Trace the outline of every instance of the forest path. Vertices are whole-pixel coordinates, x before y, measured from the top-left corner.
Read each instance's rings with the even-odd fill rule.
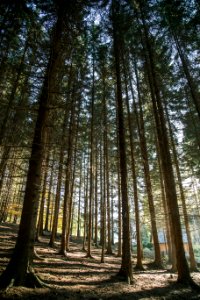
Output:
[[[100,263],[101,249],[92,248],[93,259],[89,259],[85,257],[86,253],[82,251],[82,244],[78,243],[70,242],[70,250],[67,257],[58,254],[59,246],[59,242],[56,243],[56,247],[52,248],[48,247],[48,236],[41,238],[41,243],[36,243],[36,248],[37,252],[44,260],[34,259],[34,265],[35,271],[45,283],[49,284],[50,288],[36,289],[31,289],[23,287],[15,287],[10,289],[5,293],[0,293],[0,299],[54,299],[58,300],[71,299],[114,299],[139,299],[143,300],[150,299],[200,299],[200,295],[188,288],[176,284],[176,274],[171,274],[165,270],[149,270],[146,265],[146,270],[142,272],[134,272],[135,285],[130,286],[125,282],[119,281],[115,276],[120,267],[120,258],[115,256],[105,255],[105,263]],[[10,258],[16,239],[18,226],[13,224],[5,223],[0,226],[0,272],[2,272]],[[193,273],[192,276],[197,283],[200,284],[200,273]]]

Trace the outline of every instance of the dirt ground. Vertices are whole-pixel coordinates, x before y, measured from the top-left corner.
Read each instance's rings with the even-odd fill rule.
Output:
[[[121,282],[115,276],[119,269],[120,265],[120,257],[105,255],[105,263],[101,264],[100,261],[101,250],[93,248],[92,251],[93,259],[85,258],[85,254],[82,250],[82,245],[78,243],[70,243],[70,250],[68,253],[68,257],[64,257],[58,254],[59,244],[54,248],[48,247],[48,237],[43,237],[41,243],[36,243],[36,251],[44,260],[35,260],[34,267],[36,272],[44,282],[48,284],[49,288],[33,289],[22,287],[13,287],[6,292],[0,292],[0,299],[54,299],[58,300],[71,299],[121,299],[140,299],[144,300],[149,299],[200,299],[200,293],[189,288],[176,284],[176,274],[172,274],[166,270],[152,270],[145,264],[145,271],[134,271],[135,284],[130,286],[125,282]],[[0,226],[0,273],[2,272],[10,258],[16,239],[18,225],[9,224],[7,223]],[[192,273],[192,277],[200,286],[200,273]]]

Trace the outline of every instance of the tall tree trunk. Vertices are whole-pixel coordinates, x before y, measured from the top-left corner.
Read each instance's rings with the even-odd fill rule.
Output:
[[[156,140],[156,146],[158,157],[157,155],[158,166],[160,178],[160,183],[162,200],[165,218],[166,233],[168,249],[168,263],[172,265],[171,270],[172,272],[176,272],[177,271],[176,262],[176,255],[175,251],[173,234],[174,234],[172,226],[172,222],[170,218],[170,214],[168,204],[167,206],[167,202],[165,190],[164,181],[162,169],[161,162],[159,147],[157,139]]]
[[[49,185],[47,201],[45,202],[47,203],[46,212],[45,225],[44,230],[46,231],[50,231],[49,225],[50,217],[50,210],[52,199],[52,194],[53,178],[54,171],[55,157],[55,150],[52,158],[53,161],[51,166],[50,175]]]
[[[62,230],[62,235],[60,249],[60,254],[62,254],[65,256],[67,255],[66,251],[67,241],[67,220],[68,214],[67,216],[70,199],[70,185],[72,177],[72,163],[74,140],[74,132],[75,112],[75,102],[74,95],[72,95],[71,106],[71,113],[69,126],[68,139],[68,146],[67,157],[65,175],[64,199],[63,202],[63,209]]]
[[[114,56],[115,62],[116,83],[117,93],[116,101],[117,111],[118,128],[119,144],[120,165],[121,183],[122,207],[123,234],[122,257],[122,261],[120,270],[119,275],[125,278],[129,283],[133,283],[132,262],[131,252],[130,229],[130,215],[128,194],[127,187],[127,173],[126,144],[125,140],[124,117],[123,107],[122,92],[121,76],[120,61],[120,55],[119,57],[120,49],[120,33],[118,27],[119,23],[117,17],[119,10],[119,5],[118,1],[112,0],[112,15],[113,37]]]
[[[106,91],[105,72],[105,68],[102,69],[103,93],[102,105],[103,107],[103,115],[104,131],[103,135],[104,153],[104,165],[105,171],[104,169],[105,174],[105,178],[104,178],[106,186],[106,192],[105,190],[106,195],[106,199],[107,217],[107,250],[106,254],[112,254],[111,237],[111,229],[110,210],[110,187],[109,168],[108,148],[108,133],[107,114],[107,110]]]
[[[58,222],[58,218],[60,205],[61,189],[62,185],[63,165],[64,158],[65,138],[65,133],[69,117],[69,108],[70,98],[70,94],[69,94],[66,100],[65,107],[64,119],[63,120],[61,138],[61,143],[59,161],[58,175],[57,180],[57,184],[55,201],[55,205],[53,222],[52,231],[49,243],[49,246],[53,247],[54,245],[57,232]],[[72,73],[72,62],[70,68],[69,72],[68,85],[68,90],[70,90],[71,89],[72,79],[73,78]]]
[[[40,191],[40,186],[42,163],[44,155],[43,154],[46,131],[46,126],[48,118],[49,90],[51,84],[56,78],[56,72],[60,58],[61,50],[61,42],[63,22],[64,15],[63,12],[63,8],[59,8],[57,22],[55,26],[51,47],[51,53],[45,76],[44,82],[39,100],[39,106],[34,135],[31,154],[29,162],[29,166],[23,206],[18,236],[12,257],[5,270],[0,277],[0,287],[7,287],[11,285],[22,285],[27,283],[27,277],[31,277],[34,278],[34,285],[41,285],[38,279],[32,272],[32,264],[34,249],[34,241],[35,235],[38,206],[39,205],[38,198]]]
[[[138,196],[137,179],[136,169],[135,156],[135,152],[133,139],[134,133],[133,135],[133,130],[131,117],[129,101],[128,96],[128,87],[127,76],[125,68],[125,62],[123,57],[123,63],[125,82],[126,100],[126,104],[128,116],[129,139],[130,144],[131,160],[131,167],[132,173],[133,187],[134,199],[135,217],[136,229],[137,249],[137,260],[135,268],[143,270],[144,269],[142,263],[142,247],[141,236],[140,223],[139,202]]]
[[[91,257],[91,247],[92,229],[92,206],[94,198],[93,196],[94,188],[94,157],[93,159],[94,152],[93,154],[94,148],[94,111],[95,91],[95,75],[94,56],[94,50],[93,48],[92,68],[92,87],[91,94],[90,113],[90,162],[90,177],[89,192],[89,196],[88,215],[88,241],[87,246],[88,244],[86,257],[92,258]]]
[[[79,184],[79,193],[78,208],[78,213],[77,228],[77,237],[80,238],[81,230],[81,200],[82,184],[82,167],[83,163],[82,162],[83,158],[81,156],[80,163],[80,169]]]
[[[53,221],[51,237],[50,236],[49,246],[52,247],[54,246],[56,235],[57,234],[58,220],[60,204],[61,191],[62,181],[63,168],[64,150],[62,146],[61,145],[59,161],[59,165],[57,179],[57,183],[55,200],[55,204]]]
[[[48,149],[47,151],[47,156],[45,161],[44,172],[43,183],[41,199],[40,204],[39,214],[37,226],[36,236],[36,240],[39,241],[39,237],[43,235],[44,217],[44,207],[46,194],[47,180],[49,164],[50,155],[50,151]]]
[[[101,192],[102,210],[101,214],[102,220],[101,219],[102,225],[102,233],[101,244],[102,248],[101,253],[101,263],[104,263],[105,261],[105,256],[106,238],[106,195],[107,197],[106,191],[107,193],[106,184],[106,168],[105,164],[106,164],[104,151],[103,153],[101,153],[101,161],[102,167],[101,172],[102,170],[101,178],[101,182],[102,188]],[[104,150],[104,146],[103,149]]]
[[[165,105],[165,112],[168,124],[172,149],[175,167],[178,181],[178,185],[179,187],[181,200],[185,225],[187,237],[187,240],[189,248],[190,267],[191,271],[197,271],[197,265],[195,259],[192,243],[192,239],[191,234],[189,221],[186,204],[185,196],[183,187],[182,182],[181,174],[179,166],[178,156],[176,148],[172,129],[166,104]]]
[[[118,249],[117,256],[120,257],[122,256],[122,220],[121,203],[121,188],[120,181],[121,183],[120,176],[120,170],[119,159],[118,161],[118,168],[117,177],[118,193]]]
[[[86,175],[86,165],[85,163],[84,170],[84,186],[85,184],[84,189],[85,189],[84,194],[84,225],[83,242],[83,251],[86,251],[85,247],[87,234],[89,233],[87,231],[88,227],[88,195],[89,183],[89,179],[88,172],[89,174],[89,169],[88,167],[88,171]]]
[[[151,180],[150,176],[149,163],[147,147],[145,134],[144,119],[143,114],[142,101],[140,93],[140,85],[137,68],[135,65],[136,82],[137,86],[138,97],[139,111],[139,117],[135,102],[133,102],[135,106],[134,112],[135,111],[138,128],[139,137],[140,141],[140,145],[142,158],[144,174],[147,192],[147,193],[149,208],[151,223],[152,234],[155,253],[155,257],[153,265],[157,267],[158,268],[162,268],[162,263],[159,243],[157,229],[156,219],[156,215],[153,197]],[[132,84],[131,86],[132,96],[134,96],[132,88]]]
[[[94,221],[95,225],[94,223],[94,244],[95,244],[97,248],[98,246],[98,144],[96,141],[96,157],[95,162],[96,160],[95,165],[96,165],[95,180],[95,197],[94,202],[95,206],[94,211],[94,219],[95,217]]]
[[[192,285],[194,284],[190,275],[189,269],[185,255],[182,236],[181,226],[178,205],[175,182],[170,152],[168,136],[167,132],[166,123],[164,115],[163,106],[160,94],[156,71],[152,46],[150,41],[148,29],[145,20],[144,13],[142,7],[141,1],[139,1],[140,9],[140,14],[142,22],[143,30],[144,47],[146,52],[146,62],[150,88],[153,107],[154,116],[155,120],[160,152],[162,168],[163,172],[165,188],[167,202],[169,209],[171,217],[172,226],[174,234],[174,240],[176,252],[177,267],[178,275],[178,282],[183,283],[188,283]]]

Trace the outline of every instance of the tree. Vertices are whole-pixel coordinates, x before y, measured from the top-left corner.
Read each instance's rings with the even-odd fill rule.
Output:
[[[185,255],[182,236],[180,218],[177,199],[176,188],[170,152],[168,136],[165,119],[163,105],[160,92],[159,87],[157,80],[156,68],[154,56],[152,43],[150,37],[147,24],[145,18],[145,14],[143,5],[142,1],[138,1],[139,9],[139,16],[142,22],[142,31],[143,45],[145,50],[146,58],[147,71],[152,101],[154,116],[155,120],[158,139],[159,147],[161,158],[161,163],[163,172],[165,188],[167,203],[169,208],[174,236],[173,236],[175,245],[176,255],[176,259],[178,275],[178,282],[193,285],[195,285],[190,275],[189,269]]]
[[[122,247],[122,261],[120,270],[119,275],[125,278],[128,282],[132,284],[133,282],[132,264],[131,255],[130,231],[129,202],[127,188],[127,172],[126,149],[125,137],[124,122],[124,117],[122,95],[121,73],[120,62],[120,55],[119,57],[120,49],[120,42],[119,19],[117,19],[119,12],[119,2],[114,0],[112,2],[112,14],[113,36],[113,43],[115,64],[116,84],[117,93],[116,96],[117,116],[118,126],[119,148],[120,164],[121,191],[122,203],[122,220],[123,224],[122,235],[123,242]]]
[[[74,8],[74,5],[69,7],[64,1],[56,1],[57,7],[57,20],[53,31],[50,56],[44,79],[44,81],[39,100],[38,116],[36,122],[31,154],[29,162],[29,166],[23,207],[18,236],[15,248],[11,259],[5,270],[0,277],[0,284],[1,288],[16,285],[30,284],[34,286],[41,286],[41,282],[35,274],[32,268],[33,258],[34,240],[38,207],[39,202],[38,199],[40,187],[41,173],[44,146],[46,137],[46,125],[48,118],[48,107],[50,104],[49,94],[51,86],[53,86],[61,60],[61,46],[64,21],[66,17],[66,13],[70,14]]]

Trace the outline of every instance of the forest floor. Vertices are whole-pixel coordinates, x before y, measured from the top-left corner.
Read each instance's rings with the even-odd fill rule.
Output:
[[[120,300],[127,299],[139,299],[143,300],[150,299],[160,299],[164,300],[173,299],[200,299],[200,293],[189,288],[176,283],[177,274],[173,274],[166,270],[149,269],[147,262],[144,263],[145,271],[134,271],[135,285],[129,285],[125,282],[119,281],[115,276],[120,267],[120,258],[115,255],[105,255],[105,263],[100,263],[101,249],[92,248],[92,252],[93,258],[86,258],[85,254],[82,250],[82,244],[70,242],[70,250],[67,258],[58,254],[59,247],[51,248],[48,245],[48,237],[43,237],[41,243],[36,243],[36,251],[44,260],[34,260],[34,267],[36,272],[43,281],[50,286],[47,288],[33,289],[22,287],[15,287],[11,288],[6,292],[1,292],[0,299],[38,299],[42,300],[54,299],[58,300],[71,299],[88,299],[92,300],[96,299],[116,299]],[[3,271],[10,258],[16,239],[18,226],[9,223],[5,223],[0,226],[0,273]],[[200,273],[192,273],[192,277],[200,286]]]

